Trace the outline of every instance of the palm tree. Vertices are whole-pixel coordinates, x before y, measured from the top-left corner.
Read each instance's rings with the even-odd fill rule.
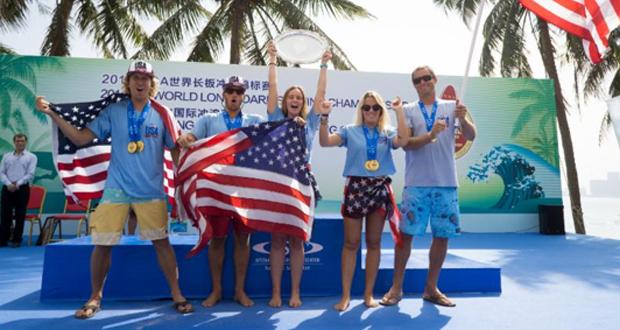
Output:
[[[253,65],[265,65],[264,54],[266,42],[286,29],[304,29],[314,31],[326,38],[331,46],[333,55],[332,60],[336,68],[343,69],[356,69],[342,50],[312,19],[308,14],[315,16],[321,13],[325,13],[337,19],[369,18],[373,16],[364,9],[347,0],[226,0],[217,0],[219,6],[195,40],[188,61],[198,61],[213,62],[219,53],[223,50],[225,41],[229,38],[231,64],[240,64],[243,58]]]
[[[557,136],[555,120],[555,114],[552,109],[556,103],[549,102],[548,95],[553,94],[553,85],[549,84],[544,81],[537,80],[532,82],[528,87],[514,92],[510,94],[511,98],[524,100],[528,102],[526,106],[522,108],[518,117],[513,126],[511,136],[514,138],[521,135],[528,140],[527,146],[538,154],[553,166],[559,167]],[[538,122],[537,130],[538,134],[533,136],[524,132],[524,128],[532,121]]]
[[[0,115],[0,125],[4,128],[11,132],[11,134],[19,132],[28,133],[28,127],[23,116],[24,112],[21,109],[25,107],[31,110],[33,115],[42,123],[47,123],[47,116],[36,110],[31,106],[27,106],[34,104],[35,99],[36,81],[36,71],[45,68],[58,69],[61,65],[58,60],[53,58],[33,57],[28,57],[5,55],[0,55],[0,109],[3,109]]]
[[[147,0],[122,1],[108,0],[93,1],[89,0],[59,0],[52,12],[52,19],[43,43],[41,51],[42,55],[65,56],[70,56],[70,34],[75,27],[92,39],[95,45],[105,57],[110,58],[118,57],[129,58],[131,48],[143,48],[132,57],[142,56],[146,58],[161,59],[167,59],[184,38],[180,37],[188,31],[195,28],[195,24],[209,13],[200,4],[199,0],[168,1],[164,0],[155,1]],[[138,20],[140,17],[157,19],[164,22],[150,37]],[[162,35],[168,36],[163,39]]]
[[[26,21],[26,15],[29,3],[33,0],[19,0],[15,1],[0,1],[0,32],[5,32],[10,30],[22,28]],[[0,54],[16,54],[13,50],[0,42]]]
[[[522,7],[518,0],[488,0],[493,6],[489,15],[484,23],[483,34],[485,39],[480,60],[480,74],[484,76],[491,75],[498,67],[503,77],[531,77],[531,68],[528,61],[525,37],[526,30],[534,34],[538,40],[538,48],[547,74],[554,84],[557,118],[562,142],[572,214],[576,233],[585,234],[578,179],[571,136],[566,114],[566,106],[558,76],[555,61],[555,51],[549,31],[548,24]],[[464,22],[468,24],[484,0],[433,0],[435,4],[460,14]],[[500,56],[499,64],[494,60],[498,52]]]
[[[577,68],[578,72],[585,72],[586,80],[584,84],[584,93],[586,97],[599,96],[605,95],[602,90],[603,80],[611,74],[613,77],[608,89],[608,95],[614,97],[620,95],[620,45],[617,43],[620,42],[620,28],[611,33],[609,40],[610,49],[608,53],[604,56],[603,61],[595,65],[591,65],[587,62],[581,63],[577,63]],[[599,135],[599,143],[602,143],[611,125],[611,119],[608,111],[602,120]]]

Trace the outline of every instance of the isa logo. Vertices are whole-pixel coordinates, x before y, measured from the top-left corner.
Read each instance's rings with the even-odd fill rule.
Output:
[[[304,242],[304,271],[310,270],[313,267],[322,265],[322,263],[324,248],[321,244],[313,242]],[[271,241],[264,241],[254,244],[251,249],[257,254],[253,256],[251,262],[252,266],[264,267],[266,270],[270,269],[269,259],[269,255],[271,247]],[[290,247],[287,244],[285,248],[285,268],[290,271],[289,262]]]

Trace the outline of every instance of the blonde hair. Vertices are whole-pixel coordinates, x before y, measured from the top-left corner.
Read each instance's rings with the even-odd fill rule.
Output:
[[[151,77],[151,85],[149,91],[149,98],[154,98],[157,92],[159,87],[159,83],[158,79],[152,76]],[[122,82],[122,91],[126,94],[130,95],[129,83],[129,79],[130,77],[133,73],[129,74],[127,74],[124,78]]]
[[[377,128],[380,134],[382,131],[390,125],[390,119],[387,113],[387,108],[385,103],[381,96],[375,91],[371,90],[364,93],[358,103],[355,121],[355,125],[363,125],[364,123],[363,119],[362,108],[366,99],[371,98],[375,100],[375,101],[381,108],[379,119],[377,124]]]
[[[306,119],[308,113],[306,97],[302,87],[298,85],[293,85],[288,88],[285,92],[282,101],[281,110],[285,118],[288,117],[288,109],[286,100],[289,95],[294,89],[298,89],[301,93],[303,102],[301,110],[299,114],[300,118]]]

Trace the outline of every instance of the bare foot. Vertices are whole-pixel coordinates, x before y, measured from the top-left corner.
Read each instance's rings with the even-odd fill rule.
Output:
[[[369,308],[374,308],[379,306],[379,303],[374,299],[375,298],[371,296],[369,297],[364,298],[364,305]]]
[[[234,301],[238,302],[241,305],[245,307],[250,307],[254,305],[254,302],[247,296],[245,292],[235,293]]]
[[[74,317],[80,319],[87,319],[93,317],[100,309],[101,302],[100,299],[90,299],[87,303],[75,311]]]
[[[272,296],[272,297],[268,304],[271,307],[277,308],[282,306],[282,301],[280,296]]]
[[[297,294],[292,294],[290,299],[289,300],[289,307],[294,308],[300,307],[302,304],[302,302],[299,295]]]
[[[339,311],[343,311],[347,309],[349,307],[350,299],[349,297],[342,297],[340,302],[335,305],[334,306],[335,309]]]
[[[202,306],[208,308],[215,306],[222,298],[222,296],[221,291],[214,291],[202,302]]]

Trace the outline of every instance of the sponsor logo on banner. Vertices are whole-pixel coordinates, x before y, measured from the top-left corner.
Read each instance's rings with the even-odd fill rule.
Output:
[[[309,270],[314,266],[318,266],[322,264],[322,256],[316,254],[324,250],[323,245],[313,242],[304,242],[304,270]],[[258,254],[252,261],[252,265],[264,267],[266,270],[270,270],[269,257],[271,245],[270,241],[258,242],[252,246],[252,250]],[[285,247],[285,266],[286,270],[290,270],[289,261],[290,263],[290,248],[288,244]]]

